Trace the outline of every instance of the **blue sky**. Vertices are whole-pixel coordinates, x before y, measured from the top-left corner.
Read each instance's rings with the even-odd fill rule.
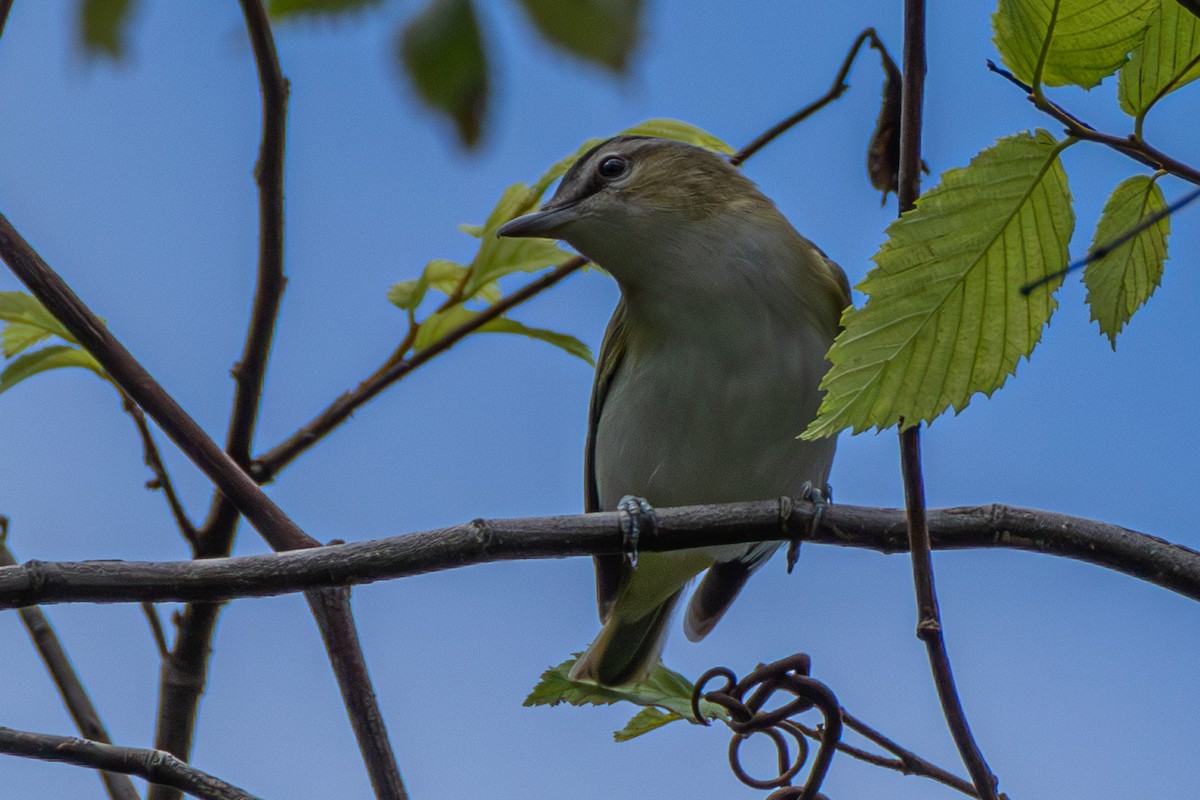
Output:
[[[530,33],[511,2],[481,3],[496,81],[487,142],[465,155],[438,121],[419,109],[392,71],[392,31],[413,5],[398,2],[338,23],[279,25],[277,46],[292,86],[287,175],[287,287],[257,443],[272,446],[372,370],[402,335],[403,316],[385,302],[386,288],[436,257],[468,259],[473,241],[454,226],[483,219],[505,185],[534,177],[581,142],[656,116],[680,117],[738,145],[825,90],[855,34],[870,24],[899,53],[899,3],[846,2],[834,13],[812,4],[651,1],[644,43],[629,75],[617,80],[550,49]],[[165,386],[214,436],[222,437],[255,272],[257,207],[252,173],[259,135],[258,86],[236,3],[140,3],[126,64],[88,63],[74,49],[73,3],[16,3],[0,47],[0,208]],[[596,627],[590,563],[580,559],[477,567],[356,589],[355,606],[380,699],[412,796],[751,797],[724,765],[725,733],[676,725],[622,746],[609,738],[633,709],[522,708],[521,701],[542,670],[588,643]],[[937,555],[935,563],[949,645],[970,720],[1005,790],[1015,797],[1194,796],[1200,614],[1190,601],[1111,572],[1048,557],[995,551]],[[932,506],[1002,502],[1100,518],[1200,548],[1189,513],[1200,468],[1193,400],[1200,389],[1196,210],[1174,221],[1164,285],[1112,348],[1089,322],[1081,284],[1069,279],[1043,342],[1002,391],[934,424],[925,437],[927,490]],[[286,471],[268,491],[317,539],[367,539],[487,517],[572,513],[582,508],[581,463],[590,369],[558,351],[517,337],[471,339],[393,388]],[[808,546],[794,576],[772,561],[702,645],[671,636],[666,660],[692,678],[716,663],[739,671],[802,649],[850,710],[936,763],[959,770],[918,642],[907,558]],[[21,559],[185,558],[160,495],[146,492],[138,442],[112,391],[82,371],[41,376],[0,397],[0,512],[12,518],[11,545]],[[301,597],[235,602],[222,617],[194,755],[196,764],[265,797],[369,797],[369,789],[312,620]],[[746,169],[793,221],[859,281],[896,210],[867,185],[862,162],[878,102],[879,72],[869,52],[855,68],[847,97],[753,158]],[[987,4],[933,1],[924,154],[935,176],[1011,132],[1052,125],[984,66],[992,51]],[[145,747],[152,738],[158,663],[147,627],[136,606],[57,606],[49,611],[117,742]],[[73,728],[13,613],[0,615],[4,660],[0,725],[67,734]],[[894,433],[842,437],[832,479],[840,502],[889,506],[902,502]],[[524,322],[570,331],[596,348],[617,293],[605,276],[577,275],[516,313]],[[1065,157],[1078,219],[1072,253],[1082,253],[1108,192],[1137,165],[1109,151],[1079,145]],[[97,778],[79,768],[2,758],[0,780],[13,797],[101,797]],[[949,789],[837,758],[825,787],[830,797],[951,797]],[[1194,164],[1195,87],[1165,101],[1146,128],[1156,146]],[[1111,79],[1094,92],[1055,95],[1098,128],[1124,133]],[[185,459],[163,446],[190,511],[202,516],[210,490]],[[253,531],[243,529],[238,553],[266,550]]]

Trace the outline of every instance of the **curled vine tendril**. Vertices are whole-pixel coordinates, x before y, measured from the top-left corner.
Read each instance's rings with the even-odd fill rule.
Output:
[[[697,681],[692,698],[692,710],[696,719],[709,723],[699,709],[702,700],[718,705],[730,713],[726,723],[734,734],[729,747],[730,766],[738,779],[748,786],[759,789],[777,789],[767,800],[818,800],[818,791],[830,765],[842,731],[842,715],[837,699],[829,687],[809,676],[811,661],[808,655],[801,653],[757,668],[739,681],[731,669],[719,667],[709,670]],[[741,764],[740,753],[742,744],[756,734],[767,736],[776,747],[778,775],[766,780],[750,776]],[[802,770],[809,757],[809,746],[802,729],[789,718],[815,708],[824,716],[824,730],[806,782],[800,787],[793,786],[792,781]],[[792,697],[783,704],[767,708],[778,692]],[[717,688],[708,690],[707,686],[719,678],[724,683]],[[796,755],[792,757],[789,740],[795,743]]]

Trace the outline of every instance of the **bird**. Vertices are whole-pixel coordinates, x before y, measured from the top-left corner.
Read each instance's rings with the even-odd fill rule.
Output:
[[[647,512],[655,506],[669,507],[804,496],[807,487],[825,488],[834,455],[835,439],[802,440],[797,437],[816,416],[822,393],[818,385],[829,367],[826,357],[851,296],[844,271],[796,229],[754,183],[720,154],[691,144],[651,136],[625,135],[607,139],[581,155],[564,175],[551,199],[536,211],[513,219],[498,229],[499,236],[552,238],[566,242],[613,277],[621,295],[605,334],[597,361],[585,451],[585,510]],[[672,613],[692,579],[706,570],[689,603],[683,625],[688,640],[699,641],[713,629],[750,577],[778,549],[779,541],[656,552],[602,555],[594,557],[601,632],[570,669],[569,679],[607,686],[635,685],[646,680],[660,659]]]

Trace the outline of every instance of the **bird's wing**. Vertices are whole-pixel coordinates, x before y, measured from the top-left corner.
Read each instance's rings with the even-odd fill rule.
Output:
[[[590,404],[588,430],[585,451],[584,475],[585,491],[585,511],[590,512],[600,511],[600,499],[595,473],[596,437],[603,406],[608,390],[625,351],[625,342],[627,337],[625,301],[623,297],[618,303],[607,328],[600,350]],[[597,600],[601,620],[606,621],[624,575],[624,558],[619,554],[607,554],[594,557],[596,574]]]

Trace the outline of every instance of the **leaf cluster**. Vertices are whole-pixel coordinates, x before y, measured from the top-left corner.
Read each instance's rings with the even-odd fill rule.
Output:
[[[889,227],[872,269],[856,288],[867,295],[865,306],[845,311],[842,331],[829,354],[833,366],[821,386],[827,392],[818,417],[803,435],[810,438],[896,425],[905,428],[931,421],[949,408],[960,412],[976,393],[992,394],[1014,373],[1020,359],[1029,357],[1056,306],[1054,294],[1068,268],[1068,244],[1075,229],[1072,199],[1061,157],[1081,136],[1058,139],[1045,130],[1002,137],[961,168],[951,170]],[[1117,73],[1119,107],[1132,118],[1131,147],[1141,143],[1145,116],[1164,97],[1200,76],[1200,20],[1174,0],[1001,0],[992,19],[995,43],[1005,64],[1043,110],[1051,106],[1044,94],[1045,86],[1093,87]],[[1160,169],[1123,180],[1111,194],[1096,226],[1091,249],[1100,254],[1083,273],[1092,318],[1114,346],[1118,334],[1159,285],[1167,255],[1168,218],[1154,218],[1166,205],[1158,181],[1166,172]],[[1128,231],[1137,232],[1116,247],[1104,247]]]
[[[22,292],[6,291],[0,293],[0,351],[9,362],[0,373],[0,394],[29,377],[52,369],[68,367],[83,367],[107,381],[109,377],[93,356],[81,348],[77,340],[32,296]],[[58,339],[61,343],[37,347],[52,339]]]

